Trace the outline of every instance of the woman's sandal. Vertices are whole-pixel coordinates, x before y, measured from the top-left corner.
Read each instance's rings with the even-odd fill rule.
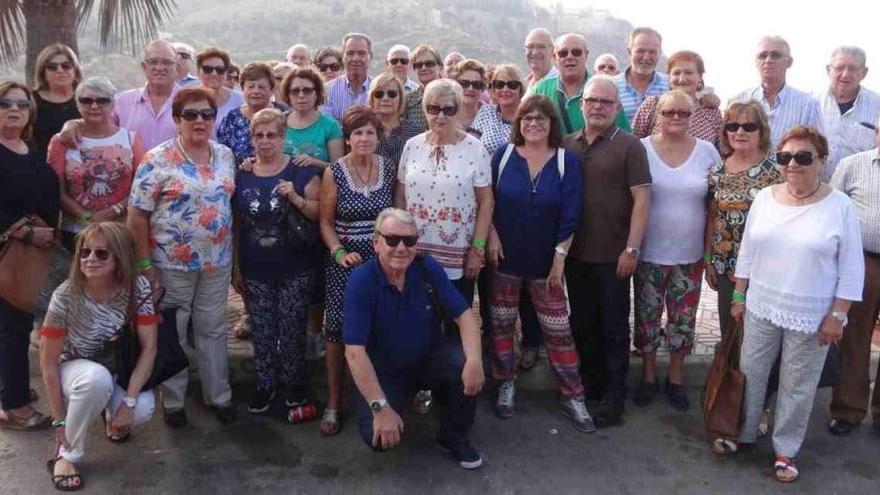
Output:
[[[53,484],[57,491],[77,491],[83,488],[84,484],[84,481],[80,473],[57,475],[55,473],[55,464],[60,459],[64,459],[60,455],[47,461],[47,469],[51,475]],[[75,480],[76,484],[72,484]]]
[[[722,438],[718,437],[713,441],[711,449],[714,454],[721,455],[728,455],[737,453],[741,445],[739,441],[732,439]]]
[[[124,435],[118,436],[114,435],[112,431],[111,424],[107,417],[107,413],[106,412],[100,415],[105,425],[105,434],[108,440],[114,443],[124,443],[128,441],[131,433],[127,431]]]
[[[780,455],[777,455],[773,467],[776,480],[785,483],[790,483],[796,481],[800,475],[794,460],[795,459]],[[784,473],[789,473],[789,476],[784,476]]]
[[[334,436],[339,433],[341,428],[340,423],[340,411],[337,409],[333,409],[325,408],[320,422],[319,429],[322,435],[327,436]]]
[[[24,431],[33,431],[49,427],[51,422],[51,418],[34,410],[30,416],[22,417],[8,410],[3,410],[5,417],[0,417],[0,429],[6,429]]]
[[[758,438],[762,438],[768,435],[770,427],[769,426],[770,416],[771,412],[770,409],[764,409],[761,414],[760,421],[758,427]]]

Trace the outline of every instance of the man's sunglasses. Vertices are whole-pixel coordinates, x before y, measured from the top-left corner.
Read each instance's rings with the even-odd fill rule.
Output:
[[[216,115],[216,110],[211,108],[207,108],[199,110],[191,109],[185,109],[181,111],[180,116],[183,120],[188,121],[195,121],[199,116],[205,121],[209,121],[214,119]]]
[[[422,62],[413,62],[413,68],[417,70],[424,68],[433,68],[437,66],[437,62],[433,61],[424,61]]]
[[[568,49],[563,49],[559,50],[556,54],[558,58],[562,59],[567,58],[569,54],[573,57],[580,57],[584,54],[584,50],[579,48],[574,48],[570,50]]]
[[[224,74],[228,71],[228,67],[222,66],[214,66],[202,65],[201,68],[202,72],[206,74],[216,73],[217,74]]]
[[[485,87],[485,83],[482,81],[473,80],[459,79],[457,81],[463,89],[467,89],[472,88],[475,90],[483,90]]]
[[[450,117],[456,115],[458,111],[458,106],[444,106],[442,107],[438,105],[427,105],[425,109],[428,114],[433,115],[438,115],[442,112],[446,116]]]
[[[505,80],[493,80],[492,83],[492,88],[496,90],[500,90],[506,87],[511,90],[517,91],[522,87],[522,83],[517,80],[503,81]]]
[[[410,61],[406,58],[391,58],[387,60],[390,65],[408,65]]]
[[[94,249],[85,247],[81,247],[79,255],[80,259],[84,260],[90,257],[90,255],[94,252],[95,256],[101,261],[105,261],[108,260],[111,254],[109,250],[101,248]]]
[[[804,166],[808,166],[814,163],[814,154],[810,151],[803,150],[794,153],[788,152],[778,152],[776,155],[776,159],[777,163],[783,166],[788,166],[793,159],[797,165]]]
[[[85,107],[90,107],[96,103],[99,107],[104,107],[110,104],[112,100],[108,97],[77,97],[77,102],[81,105]]]
[[[758,124],[753,122],[743,123],[734,122],[730,122],[724,125],[724,129],[728,132],[732,133],[736,132],[741,128],[748,133],[756,132],[759,128]]]
[[[373,93],[373,97],[376,99],[383,99],[386,95],[390,99],[394,99],[399,95],[398,90],[375,90]]]
[[[394,248],[398,246],[402,241],[405,247],[410,248],[416,245],[418,240],[418,236],[414,235],[409,236],[393,235],[388,235],[378,232],[381,237],[385,239],[386,244],[390,247]]]

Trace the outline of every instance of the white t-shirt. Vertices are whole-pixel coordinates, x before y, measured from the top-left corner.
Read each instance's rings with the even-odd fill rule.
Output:
[[[746,307],[749,312],[783,328],[808,333],[816,333],[824,316],[830,313],[834,297],[853,301],[861,301],[864,279],[864,263],[857,211],[850,198],[836,189],[817,203],[803,206],[789,206],[778,203],[770,186],[758,193],[750,209],[737,261],[736,277],[749,279]]]
[[[672,168],[663,161],[655,150],[649,136],[640,140],[647,151],[652,180],[650,214],[642,249],[641,260],[659,265],[676,265],[693,263],[701,259],[704,252],[706,209],[706,200],[708,193],[708,177],[711,170],[721,162],[720,156],[712,144],[706,141],[697,139],[692,153],[682,165]]]
[[[435,151],[437,147],[426,142],[427,132],[410,139],[403,148],[398,171],[398,181],[404,184],[408,211],[414,216],[419,232],[418,252],[430,254],[442,265],[451,281],[463,277],[464,256],[473,239],[477,213],[476,187],[487,187],[491,185],[491,173],[490,156],[480,141],[469,134],[460,141],[454,144],[440,146],[442,151]]]

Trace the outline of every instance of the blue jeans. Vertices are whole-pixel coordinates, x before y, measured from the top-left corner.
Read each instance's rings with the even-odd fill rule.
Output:
[[[465,439],[473,425],[477,403],[476,396],[465,396],[461,376],[465,358],[460,340],[454,337],[439,338],[429,353],[428,357],[419,368],[390,373],[380,371],[381,363],[373,363],[380,386],[392,408],[402,416],[408,409],[408,399],[414,395],[417,389],[424,388],[430,389],[435,403],[439,406],[438,410],[440,422],[438,438],[451,439]],[[373,435],[373,415],[368,403],[359,390],[355,389],[355,396],[360,435],[365,443],[375,450],[381,450],[372,445]]]

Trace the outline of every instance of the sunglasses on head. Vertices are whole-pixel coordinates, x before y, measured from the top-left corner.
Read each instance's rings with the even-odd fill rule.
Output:
[[[299,95],[307,96],[312,96],[315,92],[315,87],[293,87],[289,89],[288,94],[296,96],[301,96]]]
[[[316,64],[320,72],[325,72],[329,70],[335,71],[339,71],[341,68],[341,64],[337,63],[332,63],[326,64],[318,63],[320,64]]]
[[[522,83],[517,80],[503,81],[505,80],[493,80],[492,83],[492,88],[496,90],[500,90],[506,87],[514,91],[518,90],[522,87]]]
[[[442,112],[446,116],[450,117],[456,115],[458,111],[457,106],[444,106],[442,107],[438,105],[426,105],[426,112],[431,115],[438,115]]]
[[[86,107],[90,107],[96,103],[100,108],[106,106],[110,104],[112,100],[108,97],[78,97],[77,100],[79,104]]]
[[[424,61],[422,62],[413,62],[413,68],[417,70],[424,68],[433,68],[437,66],[438,65],[436,61]]]
[[[463,89],[467,89],[472,88],[475,90],[483,90],[486,84],[482,81],[473,80],[459,79],[457,81]]]
[[[391,58],[387,60],[390,65],[408,65],[409,63],[409,59],[405,58]]]
[[[8,110],[15,106],[22,111],[29,110],[30,104],[28,100],[14,100],[7,98],[0,98],[0,109],[4,110]]]
[[[689,118],[691,115],[691,111],[685,110],[662,110],[660,113],[663,117],[668,118],[672,118],[677,117],[683,119]]]
[[[728,132],[732,133],[736,132],[741,128],[748,133],[756,132],[759,128],[758,124],[753,122],[743,123],[734,122],[730,122],[724,125],[724,129]]]
[[[205,121],[213,120],[216,115],[216,110],[209,108],[199,110],[193,109],[185,109],[181,111],[180,116],[183,120],[190,121],[195,121],[199,116]]]
[[[396,98],[399,94],[397,90],[390,89],[392,90],[377,90],[373,92],[373,97],[376,99],[383,99],[386,95],[390,99]]]
[[[63,70],[66,71],[70,70],[75,66],[70,62],[62,62],[58,63],[54,62],[48,62],[44,65],[48,70],[55,71]]]
[[[402,241],[405,247],[410,248],[416,245],[418,240],[418,236],[414,235],[405,236],[397,235],[386,235],[380,232],[377,233],[386,240],[385,241],[388,246],[393,248],[398,246]]]
[[[568,49],[562,49],[557,52],[557,58],[566,58],[570,55],[573,57],[580,57],[584,54],[584,50],[579,48],[574,48],[570,50]]]
[[[214,73],[219,74],[224,74],[228,71],[228,67],[222,66],[214,66],[202,65],[201,68],[202,72],[206,74],[210,74]]]
[[[111,254],[109,250],[101,248],[91,249],[93,248],[81,247],[79,256],[82,260],[89,258],[93,252],[99,261],[104,261],[108,260]]]
[[[802,166],[810,166],[814,161],[814,156],[813,152],[804,150],[793,153],[789,152],[778,152],[776,155],[776,159],[777,163],[783,166],[788,166],[793,159],[796,164]]]

